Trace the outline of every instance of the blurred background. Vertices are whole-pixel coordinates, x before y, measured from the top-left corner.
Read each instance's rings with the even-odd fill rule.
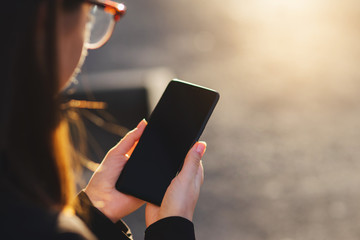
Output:
[[[194,218],[197,239],[295,240],[300,239],[342,239],[351,240],[360,238],[360,210],[358,206],[360,195],[360,3],[356,0],[216,0],[141,1],[127,0],[128,12],[125,18],[119,22],[110,41],[101,49],[90,52],[79,81],[95,79],[97,84],[93,84],[91,100],[109,101],[107,111],[112,114],[102,120],[111,120],[124,127],[111,127],[120,135],[133,127],[152,110],[148,105],[150,93],[163,90],[159,79],[166,82],[175,77],[218,90],[222,97],[201,138],[208,142],[208,150],[204,158],[205,180]],[[145,227],[143,208],[126,219],[136,239],[142,239]],[[99,161],[106,152],[99,147],[94,161]],[[108,147],[120,138],[109,135]],[[105,140],[97,137],[93,138],[104,145]],[[89,96],[80,92],[77,96]]]

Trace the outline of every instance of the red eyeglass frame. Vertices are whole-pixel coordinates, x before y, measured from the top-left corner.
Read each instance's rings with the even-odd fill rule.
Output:
[[[115,21],[119,21],[125,14],[127,9],[125,5],[122,3],[115,2],[110,0],[102,0],[104,1],[98,0],[85,0],[85,2],[87,2],[91,4],[93,4],[104,9],[104,11],[109,13],[113,15]]]

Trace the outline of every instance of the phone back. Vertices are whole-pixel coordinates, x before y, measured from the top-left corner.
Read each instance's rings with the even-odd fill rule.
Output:
[[[172,80],[169,84],[151,115],[148,124],[135,149],[125,166],[116,184],[116,188],[120,191],[160,206],[164,195],[169,185],[180,169],[186,156],[188,151],[199,138],[219,98],[219,94],[215,91],[179,80]]]

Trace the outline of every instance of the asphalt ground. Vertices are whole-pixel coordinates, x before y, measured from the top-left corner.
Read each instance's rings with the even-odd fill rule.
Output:
[[[133,1],[127,0],[128,14],[118,25],[110,42],[99,50],[91,51],[83,70],[84,75],[104,71],[159,67],[166,67],[175,72],[177,78],[203,85],[218,90],[221,95],[220,101],[202,137],[208,144],[208,149],[204,158],[205,180],[194,218],[197,239],[295,240],[300,239],[332,240],[342,239],[351,240],[360,238],[360,212],[358,207],[360,196],[360,142],[360,4],[354,0],[337,1],[333,0],[283,0],[275,1],[257,0],[191,1],[187,0],[175,1]],[[144,218],[142,209],[126,219],[133,231],[135,239],[143,239]]]

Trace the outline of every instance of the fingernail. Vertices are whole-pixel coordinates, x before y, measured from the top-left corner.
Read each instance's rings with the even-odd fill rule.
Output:
[[[200,154],[203,154],[206,148],[206,143],[204,142],[199,142],[196,147],[196,151]]]
[[[144,119],[142,119],[139,124],[138,124],[136,128],[139,128],[143,126],[146,122],[146,120]]]

